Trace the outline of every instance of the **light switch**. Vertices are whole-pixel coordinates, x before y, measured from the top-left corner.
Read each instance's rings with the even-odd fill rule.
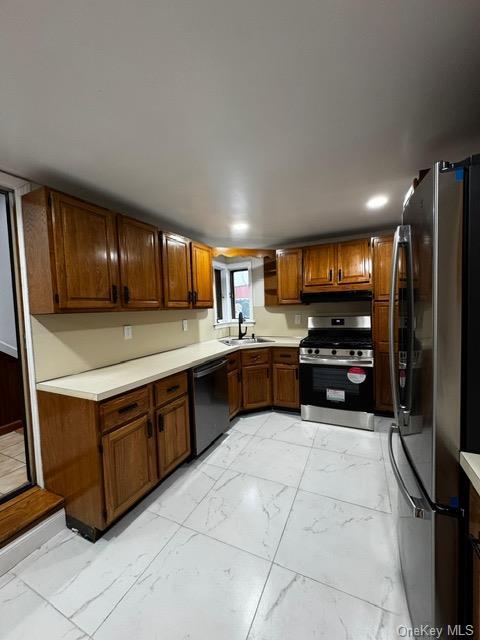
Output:
[[[302,319],[302,315],[300,314],[295,314],[294,317],[294,324],[297,325],[301,325]]]
[[[182,329],[183,331],[187,331],[188,329],[188,321],[185,319],[183,319],[182,322]]]
[[[123,327],[123,331],[124,339],[127,340],[132,339],[133,335],[133,333],[132,326],[128,325],[127,325]]]

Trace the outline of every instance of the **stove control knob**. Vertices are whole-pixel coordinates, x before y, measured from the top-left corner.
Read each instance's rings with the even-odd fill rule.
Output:
[[[315,349],[314,353],[317,355],[319,354],[319,349]]]
[[[363,353],[360,349],[358,352],[357,350],[357,355],[360,356],[364,355],[363,354]]]
[[[350,356],[354,356],[355,355],[355,351],[352,350],[348,353],[350,353]]]
[[[307,351],[308,354],[312,354],[313,352],[313,350],[309,348]]]
[[[332,349],[331,353],[332,355],[336,355],[337,354],[337,350],[336,349]]]

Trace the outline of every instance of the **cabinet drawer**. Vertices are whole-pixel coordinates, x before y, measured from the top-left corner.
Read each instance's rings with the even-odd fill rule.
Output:
[[[99,409],[100,421],[100,425],[102,432],[108,431],[131,420],[136,417],[148,412],[150,408],[149,387],[142,387],[101,404]]]
[[[242,365],[245,366],[261,364],[265,364],[269,363],[270,359],[269,348],[264,348],[260,349],[249,349],[241,352]]]
[[[181,373],[170,376],[154,383],[155,391],[155,405],[159,406],[176,398],[188,392],[188,387],[187,372],[181,372]]]
[[[227,370],[228,372],[233,371],[239,368],[240,366],[240,355],[239,351],[234,353],[227,356]]]
[[[284,364],[298,364],[298,349],[294,348],[281,348],[277,347],[272,349],[273,363]]]

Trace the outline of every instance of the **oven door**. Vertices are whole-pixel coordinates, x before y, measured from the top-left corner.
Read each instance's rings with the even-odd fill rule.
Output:
[[[344,365],[334,364],[300,363],[300,393],[301,405],[308,405],[327,408],[354,411],[373,412],[373,366],[353,363]]]

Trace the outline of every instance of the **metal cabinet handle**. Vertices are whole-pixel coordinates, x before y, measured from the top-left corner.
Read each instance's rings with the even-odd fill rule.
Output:
[[[174,392],[180,388],[180,384],[177,384],[172,386],[166,389],[167,393],[171,393]]]
[[[279,357],[289,359],[293,358],[292,357],[292,355],[290,354],[279,354]]]
[[[192,301],[194,305],[197,303],[198,296],[196,291],[193,291],[192,294]]]
[[[126,405],[125,406],[118,409],[118,413],[121,414],[128,412],[138,407],[138,402],[133,402],[133,403]]]
[[[118,300],[118,289],[116,284],[112,285],[112,299],[113,303],[116,303]]]
[[[157,421],[158,431],[160,432],[164,432],[164,419],[163,414],[158,414]]]
[[[338,271],[338,281],[340,282],[342,279],[342,271],[341,267]]]
[[[192,291],[188,291],[188,293],[187,298],[189,303],[193,303],[193,293]]]
[[[128,286],[124,286],[124,303],[127,304],[130,302],[130,294]]]
[[[148,418],[147,425],[147,437],[150,438],[153,436],[153,428],[152,421],[149,419]]]
[[[329,281],[332,282],[333,278],[333,271],[331,267],[329,270]]]

